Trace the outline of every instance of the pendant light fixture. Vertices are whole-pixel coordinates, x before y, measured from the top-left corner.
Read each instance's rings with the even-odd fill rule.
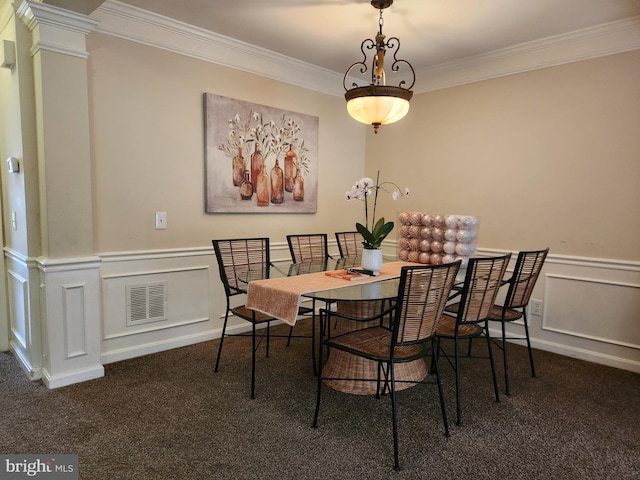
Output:
[[[392,5],[393,0],[371,0],[371,5],[375,8],[380,10],[379,25],[379,30],[374,40],[369,38],[364,40],[361,45],[363,60],[355,63],[346,71],[343,81],[348,113],[357,121],[372,125],[376,134],[381,125],[393,123],[403,118],[409,110],[409,101],[412,97],[413,93],[411,89],[415,83],[415,71],[408,61],[395,58],[400,47],[400,40],[396,37],[392,37],[387,40],[382,32],[383,24],[383,10]],[[393,62],[388,72],[385,71],[385,55],[388,51],[393,53]],[[370,80],[366,78],[369,69],[365,50],[372,51]],[[387,78],[393,83],[398,80],[397,86],[387,84]],[[367,81],[371,81],[368,85],[360,86]],[[352,82],[350,88],[346,87],[348,82]]]

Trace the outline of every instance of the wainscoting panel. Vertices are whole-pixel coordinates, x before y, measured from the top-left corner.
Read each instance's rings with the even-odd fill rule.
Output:
[[[546,275],[546,309],[541,329],[632,348],[640,349],[640,319],[637,314],[640,309],[640,285],[608,281],[597,279],[558,275]]]
[[[223,293],[212,248],[155,252],[135,252],[104,255],[101,271],[102,285],[102,351],[101,356],[103,364],[213,339],[219,336],[220,323],[217,310],[225,311],[222,305]]]
[[[15,348],[23,351],[27,349],[30,342],[30,326],[28,320],[28,306],[27,302],[28,292],[28,283],[26,279],[13,270],[8,270],[8,295],[10,323],[11,340]]]
[[[41,299],[41,319],[43,336],[42,367],[42,380],[50,388],[56,388],[104,376],[104,369],[100,361],[100,351],[99,326],[100,322],[99,277],[100,259],[96,257],[57,259],[39,258],[37,262],[40,273],[39,284]]]
[[[104,322],[103,340],[106,340],[160,330],[209,320],[208,302],[209,272],[209,266],[202,266],[193,268],[158,270],[137,273],[133,272],[123,275],[103,276],[103,288],[104,310],[105,319],[113,320]],[[166,316],[161,317],[156,321],[126,321],[130,316],[128,311],[127,290],[146,288],[166,284],[167,298]]]
[[[527,314],[532,347],[539,349],[640,373],[640,262],[554,255],[550,251],[531,298],[540,302],[543,306],[541,314],[533,314],[530,303]],[[509,251],[478,248],[477,256],[492,256],[505,254]],[[508,327],[508,332],[522,334],[525,329],[516,322]],[[513,268],[518,252],[514,250],[509,271]],[[492,330],[492,335],[499,336],[499,328],[496,324]],[[504,290],[500,295],[498,301],[504,296]]]
[[[63,285],[63,324],[65,351],[67,359],[80,356],[87,354],[87,344],[85,324],[86,324],[85,305],[85,286],[82,282],[75,284],[71,284]]]
[[[39,272],[35,261],[12,249],[4,247],[4,256],[6,272],[8,327],[8,347],[14,354],[29,379],[38,381],[41,377],[44,354],[42,341],[43,331],[40,310],[40,289]]]

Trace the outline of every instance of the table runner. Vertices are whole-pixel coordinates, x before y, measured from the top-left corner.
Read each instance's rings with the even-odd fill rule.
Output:
[[[290,325],[294,325],[297,319],[298,310],[301,294],[351,286],[358,284],[370,283],[399,277],[402,266],[420,265],[410,262],[396,261],[383,264],[379,275],[355,281],[351,281],[327,276],[325,272],[320,272],[294,276],[251,281],[248,286],[248,293],[246,306],[266,314],[282,320]]]

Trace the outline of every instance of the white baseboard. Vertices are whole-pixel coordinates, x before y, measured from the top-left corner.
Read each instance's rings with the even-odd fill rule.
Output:
[[[102,353],[101,357],[101,361],[103,365],[163,351],[195,344],[220,338],[222,331],[220,327],[207,332],[173,338],[168,340],[136,345],[132,347],[111,350]],[[229,325],[226,333],[232,335],[251,331],[251,324],[246,322],[236,325]],[[284,323],[278,320],[277,322],[272,322],[272,326]],[[259,329],[265,327],[261,326]]]
[[[536,339],[531,339],[532,347],[538,349],[577,359],[599,364],[605,365],[624,370],[640,373],[640,362],[627,358],[604,354],[598,352],[593,350],[588,350],[564,344]]]
[[[67,372],[60,375],[51,375],[44,367],[42,370],[42,382],[50,389],[54,389],[99,378],[104,377],[104,369],[102,365],[77,371]]]

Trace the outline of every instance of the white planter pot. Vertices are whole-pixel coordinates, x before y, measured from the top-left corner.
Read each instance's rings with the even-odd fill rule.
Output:
[[[374,272],[374,274],[378,274],[382,266],[383,260],[382,253],[382,249],[364,249],[362,253],[362,268]]]

